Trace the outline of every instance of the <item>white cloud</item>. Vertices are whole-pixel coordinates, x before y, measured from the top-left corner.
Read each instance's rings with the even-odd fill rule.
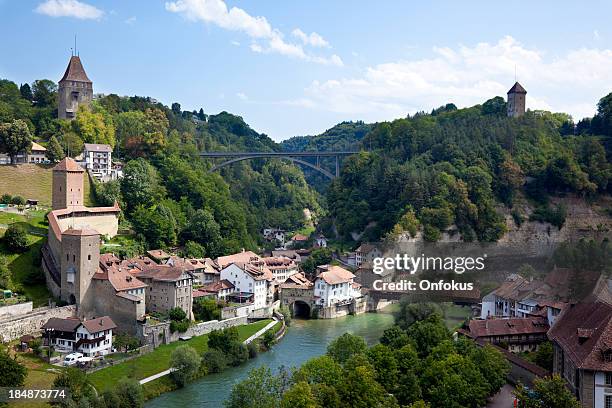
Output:
[[[214,24],[226,30],[242,32],[250,37],[253,41],[250,47],[252,51],[259,53],[276,53],[290,57],[323,64],[342,66],[342,60],[336,55],[329,57],[314,56],[306,52],[301,45],[286,41],[282,32],[272,27],[264,16],[252,16],[242,9],[237,7],[228,8],[224,0],[178,0],[165,3],[165,7],[167,11],[180,14],[189,20]],[[330,45],[319,34],[313,33],[308,36],[300,30],[310,45],[317,46]]]
[[[131,25],[135,23],[137,19],[135,16],[131,16],[133,17],[130,17],[124,21],[127,24]]]
[[[373,121],[386,120],[422,110],[429,110],[451,101],[460,107],[473,105],[497,95],[504,96],[514,81],[515,67],[519,80],[529,92],[527,102],[528,108],[569,112],[577,119],[593,114],[597,100],[612,90],[612,49],[582,48],[568,51],[563,55],[551,57],[539,50],[526,47],[509,35],[494,43],[481,42],[473,46],[435,47],[429,57],[384,63],[368,67],[361,76],[313,82],[305,91],[305,96],[293,102],[301,106],[352,115],[357,118]]]
[[[309,45],[315,47],[330,47],[329,42],[324,39],[319,33],[313,32],[308,35],[298,28],[297,28],[292,31],[292,36],[296,37],[302,41],[304,45]]]
[[[91,19],[98,20],[104,15],[103,11],[91,5],[75,0],[47,0],[36,7],[35,12],[53,17],[73,17],[79,19]]]
[[[233,39],[230,43],[235,46],[239,46],[241,45],[240,42],[234,40]]]
[[[238,92],[236,95],[239,99],[243,101],[247,101],[248,100],[248,96],[245,94],[241,92]]]

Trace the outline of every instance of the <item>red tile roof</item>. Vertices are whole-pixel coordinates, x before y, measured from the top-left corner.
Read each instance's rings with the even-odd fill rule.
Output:
[[[72,56],[63,77],[59,82],[66,81],[73,81],[86,82],[90,83],[92,82],[87,76],[84,69],[79,56]]]
[[[84,320],[82,323],[84,327],[88,330],[89,333],[95,333],[116,328],[117,326],[109,316],[100,317],[88,320]]]
[[[345,269],[338,266],[332,265],[323,265],[318,267],[318,269],[323,271],[316,277],[322,279],[328,284],[337,284],[349,282],[356,276],[349,271]]]
[[[75,160],[69,157],[67,157],[62,160],[54,167],[53,166],[53,171],[58,171],[79,172],[83,172],[85,171],[82,167],[77,164]]]
[[[483,337],[511,335],[534,334],[544,334],[550,329],[546,318],[538,317],[527,317],[525,318],[508,318],[477,320],[470,320],[469,325],[469,331],[472,337],[477,338]]]
[[[224,256],[218,257],[216,260],[217,264],[222,268],[224,268],[229,265],[233,263],[247,263],[255,261],[259,261],[261,259],[258,255],[251,251],[243,251],[235,254]]]
[[[553,327],[548,334],[549,338],[560,346],[577,368],[583,369],[605,371],[612,371],[612,361],[608,361],[603,357],[607,353],[612,356],[612,305],[597,300],[590,302],[580,303],[567,307],[562,313]]]

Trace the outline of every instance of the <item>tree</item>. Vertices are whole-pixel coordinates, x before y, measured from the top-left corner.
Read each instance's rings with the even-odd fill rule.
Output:
[[[27,233],[24,227],[19,224],[11,224],[5,233],[3,239],[10,250],[17,252],[25,252],[28,248],[28,240]]]
[[[408,328],[417,321],[421,321],[426,319],[432,315],[435,314],[441,317],[442,313],[440,306],[434,303],[413,303],[407,298],[402,298],[400,301],[400,308],[395,317],[396,324],[402,329],[406,330]]]
[[[48,143],[46,152],[46,156],[49,161],[53,163],[56,163],[62,160],[66,156],[60,144],[55,136],[51,136]]]
[[[139,205],[132,214],[132,223],[135,230],[145,238],[148,244],[152,247],[163,247],[175,245],[177,237],[176,231],[177,229],[176,221],[170,209],[160,203],[154,207],[148,208]]]
[[[114,384],[114,390],[118,398],[119,402],[118,408],[140,408],[144,407],[144,393],[143,388],[137,380],[129,378],[121,378],[118,382]],[[116,406],[107,404],[108,408]]]
[[[52,81],[47,79],[35,80],[32,86],[33,99],[37,107],[56,107],[57,92],[58,86]]]
[[[354,355],[366,352],[367,346],[363,338],[349,333],[345,333],[330,343],[327,348],[327,355],[331,356],[336,361],[341,364],[345,363],[348,359]]]
[[[307,382],[300,381],[296,383],[286,391],[283,394],[280,404],[280,408],[318,408],[320,406],[314,396],[312,390]]]
[[[350,370],[345,371],[344,379],[337,387],[340,398],[344,403],[343,406],[354,408],[387,407],[390,408],[399,407],[394,397],[387,393],[383,387],[375,380],[375,372],[370,367],[364,366],[358,366]]]
[[[251,370],[246,379],[236,384],[232,389],[230,396],[225,402],[225,408],[277,408],[285,386],[279,377],[273,375],[269,368],[263,366]]]
[[[0,198],[0,203],[5,204],[10,204],[12,200],[12,196],[9,194],[5,194],[7,193],[3,194],[2,195]]]
[[[137,159],[128,162],[123,170],[124,176],[121,180],[121,193],[127,205],[128,212],[132,212],[139,204],[146,208],[152,205],[163,197],[164,193],[159,180],[159,176],[155,168],[143,159]]]
[[[195,241],[204,247],[207,256],[215,256],[219,255],[221,240],[220,226],[215,220],[211,212],[205,209],[198,209],[188,222],[185,231],[183,235],[189,240]]]
[[[450,339],[450,334],[443,321],[440,316],[436,314],[432,314],[425,320],[417,321],[410,326],[407,331],[408,336],[414,341],[416,350],[421,358],[425,357],[429,354],[431,350],[443,341]]]
[[[399,326],[396,325],[384,330],[382,337],[380,339],[380,343],[384,345],[388,346],[394,349],[400,349],[405,345],[409,344],[410,340],[406,332],[402,330]]]
[[[215,349],[210,349],[204,353],[202,360],[202,364],[206,369],[206,373],[217,373],[222,372],[226,368],[227,364],[227,360],[225,354],[221,350]]]
[[[10,203],[14,205],[21,206],[26,204],[26,200],[21,196],[18,195],[14,196],[13,196]]]
[[[212,320],[221,320],[221,310],[215,298],[198,298],[193,300],[193,313],[196,320],[205,322]]]
[[[29,153],[31,150],[32,140],[32,136],[26,122],[20,119],[16,119],[9,123],[0,124],[0,153],[5,153],[9,155],[11,163],[15,164],[15,158],[17,154],[22,152]]]
[[[330,248],[319,248],[312,251],[310,255],[301,265],[303,271],[308,275],[313,275],[315,272],[317,266],[328,264],[332,261],[332,252]]]
[[[0,387],[23,387],[27,375],[27,370],[25,366],[18,362],[16,357],[11,357],[6,349],[0,349],[0,371],[2,374],[0,377]]]
[[[122,200],[119,180],[112,180],[105,182],[95,182],[94,187],[96,202],[101,206],[113,206],[115,202],[122,203]]]
[[[171,108],[172,112],[176,115],[181,115],[181,107],[180,103],[174,102],[173,104],[172,102]]]
[[[187,241],[184,246],[182,252],[182,256],[186,258],[204,258],[206,254],[206,250],[202,245],[197,242],[193,241]]]
[[[185,312],[182,308],[178,307],[173,307],[175,308],[170,309],[168,313],[169,318],[174,321],[181,321],[186,320],[187,316]]]
[[[64,369],[53,381],[53,386],[56,388],[65,388],[69,390],[70,396],[70,400],[61,402],[60,405],[66,407],[71,407],[77,404],[81,404],[76,406],[89,406],[89,403],[95,399],[95,391],[84,371],[73,367],[69,367]]]
[[[19,90],[20,90],[21,97],[29,101],[33,101],[33,96],[32,91],[29,84],[25,83],[20,86]]]
[[[366,354],[375,371],[375,377],[378,383],[382,385],[388,392],[393,393],[398,385],[399,367],[393,350],[387,346],[382,344],[378,344],[368,349]]]
[[[515,394],[520,403],[520,406],[524,408],[579,408],[580,404],[566,386],[564,379],[555,373],[552,377],[540,378],[535,379],[533,389],[528,389],[520,384]]]
[[[234,327],[224,329],[220,330],[214,330],[208,334],[208,340],[207,344],[210,349],[217,349],[222,351],[227,354],[229,351],[230,344],[234,342],[240,342],[240,336],[238,330]]]
[[[554,352],[552,343],[549,340],[540,344],[535,354],[534,361],[537,365],[550,371],[554,370],[553,369],[553,364]]]
[[[293,378],[295,382],[301,381],[305,381],[311,384],[323,384],[334,387],[342,381],[343,377],[343,371],[342,366],[331,357],[327,355],[323,355],[309,360],[300,367],[294,374]]]
[[[115,127],[111,116],[100,107],[95,111],[84,105],[80,106],[76,117],[71,123],[73,131],[80,136],[83,141],[87,143],[94,143],[109,144],[112,149],[115,145]]]
[[[124,352],[137,349],[140,345],[139,339],[133,336],[126,334],[120,333],[115,336],[114,343],[115,347],[119,350],[124,350]]]
[[[171,367],[174,371],[171,373],[173,379],[179,387],[183,386],[189,381],[195,377],[200,368],[200,359],[196,351],[193,347],[186,345],[175,348],[171,355]]]

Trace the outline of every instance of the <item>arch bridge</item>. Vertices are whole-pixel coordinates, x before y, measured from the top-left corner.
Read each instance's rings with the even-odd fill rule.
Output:
[[[340,170],[340,158],[346,156],[358,153],[357,151],[308,151],[292,152],[288,151],[286,152],[203,152],[199,155],[204,158],[221,158],[228,159],[219,164],[215,164],[210,170],[212,172],[224,167],[240,161],[258,158],[280,158],[289,160],[295,163],[298,163],[313,169],[332,179],[339,176]],[[321,166],[320,161],[320,157],[331,157],[335,158],[335,172],[326,169]],[[305,160],[308,158],[315,159],[315,163]]]

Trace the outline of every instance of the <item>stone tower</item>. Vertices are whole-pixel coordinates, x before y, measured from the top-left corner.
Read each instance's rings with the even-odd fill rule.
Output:
[[[76,115],[80,105],[87,105],[92,101],[93,95],[93,88],[92,81],[87,77],[79,56],[73,55],[70,59],[68,66],[63,77],[59,82],[58,97],[58,118],[72,120]]]
[[[87,315],[93,310],[94,294],[90,292],[90,288],[93,275],[97,272],[99,264],[100,250],[100,237],[97,231],[89,229],[76,229],[70,228],[62,233],[61,242],[61,291],[60,295],[61,299],[69,303],[77,305],[77,310],[80,317]]]
[[[524,114],[526,109],[526,105],[525,100],[527,92],[517,81],[507,93],[508,98],[507,105],[507,117],[519,117]]]
[[[65,158],[53,168],[52,189],[52,210],[71,208],[74,206],[84,206],[84,197],[83,189],[84,183],[84,169],[79,166],[73,159],[69,157]]]

